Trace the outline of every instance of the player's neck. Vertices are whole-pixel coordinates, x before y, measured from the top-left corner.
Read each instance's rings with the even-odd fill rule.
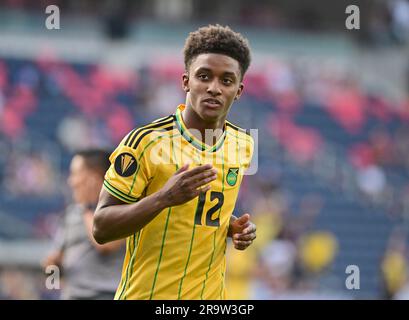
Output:
[[[195,137],[205,143],[205,137],[206,129],[209,130],[209,129],[214,130],[218,129],[217,134],[213,138],[213,144],[217,142],[221,135],[222,135],[225,121],[225,117],[213,122],[206,122],[201,118],[198,115],[191,107],[187,106],[181,113],[183,121],[187,128],[188,129],[197,129],[191,131],[191,134],[195,136]],[[200,137],[199,133],[200,131]]]

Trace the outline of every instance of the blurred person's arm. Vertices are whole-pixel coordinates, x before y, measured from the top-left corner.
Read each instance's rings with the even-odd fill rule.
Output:
[[[62,250],[58,251],[54,251],[49,254],[42,262],[42,266],[45,270],[48,266],[54,265],[60,267],[62,266],[63,252]]]
[[[86,210],[83,215],[85,225],[87,233],[88,236],[92,244],[97,251],[102,254],[108,254],[114,252],[118,250],[124,245],[125,245],[125,241],[122,239],[114,241],[104,244],[99,244],[95,241],[92,230],[93,226],[94,214],[92,210]]]
[[[64,253],[65,239],[65,215],[64,215],[61,222],[58,227],[57,231],[53,239],[53,242],[52,247],[50,252],[42,262],[42,265],[44,269],[48,267],[47,266],[51,265],[55,265],[59,267],[62,267],[62,261]]]

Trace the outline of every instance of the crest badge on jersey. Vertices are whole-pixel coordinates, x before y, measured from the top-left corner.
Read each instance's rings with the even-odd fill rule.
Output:
[[[229,168],[228,171],[226,178],[226,183],[227,181],[228,185],[233,186],[236,184],[238,176],[239,170],[239,168]]]
[[[138,166],[137,162],[135,158],[132,154],[128,153],[123,153],[119,155],[116,158],[114,166],[115,166],[115,170],[120,176],[124,177],[128,177],[132,175],[136,172]]]

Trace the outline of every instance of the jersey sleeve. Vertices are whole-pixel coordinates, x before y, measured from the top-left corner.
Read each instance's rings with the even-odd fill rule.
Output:
[[[139,146],[135,149],[125,143],[127,137],[126,136],[110,156],[111,165],[107,172],[106,172],[103,186],[111,195],[127,203],[133,203],[138,201],[142,196],[150,178],[150,164],[143,151],[143,147]]]

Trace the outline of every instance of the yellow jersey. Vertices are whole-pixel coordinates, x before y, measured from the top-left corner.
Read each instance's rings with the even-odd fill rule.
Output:
[[[183,121],[181,113],[186,106],[180,104],[175,113],[132,131],[124,138],[110,157],[111,165],[105,176],[104,187],[111,195],[127,203],[133,203],[144,197],[157,192],[177,170],[187,162],[191,164],[189,168],[211,162],[217,170],[217,179],[210,183],[211,189],[192,200],[177,206],[166,208],[142,229],[127,238],[127,244],[121,279],[114,299],[225,299],[225,256],[229,223],[231,215],[234,209],[244,171],[249,167],[254,147],[254,141],[246,131],[226,121],[223,132],[214,145],[204,144],[189,131]]]

